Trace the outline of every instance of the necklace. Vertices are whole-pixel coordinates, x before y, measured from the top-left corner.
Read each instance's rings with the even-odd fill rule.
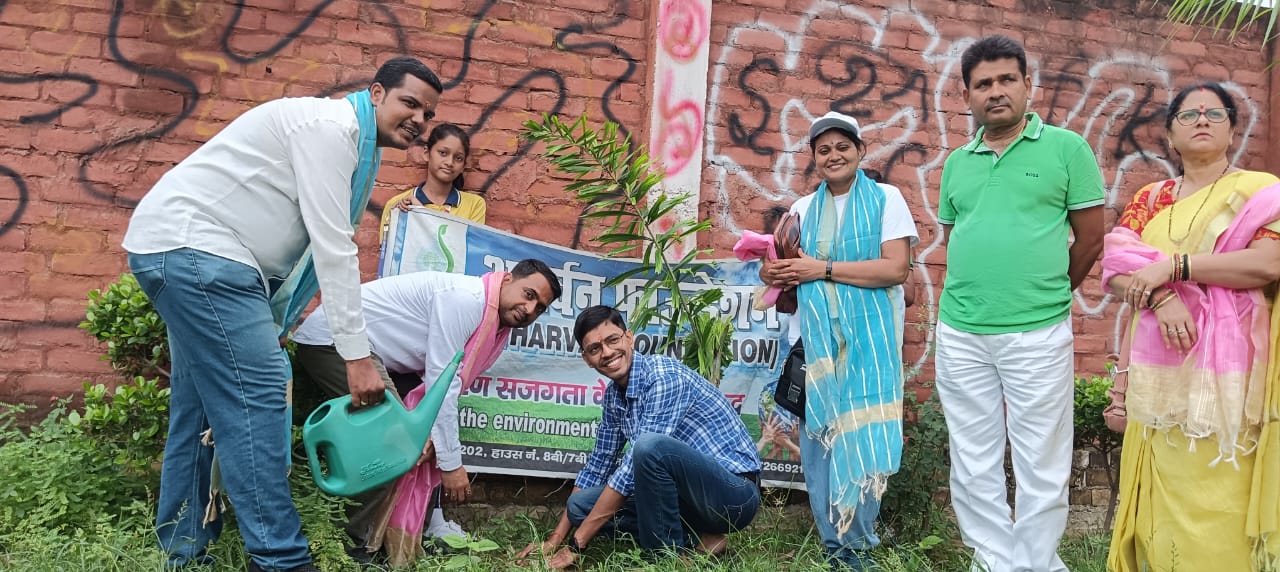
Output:
[[[1174,192],[1174,203],[1168,207],[1169,213],[1167,220],[1167,232],[1170,239],[1175,245],[1181,247],[1183,243],[1190,235],[1196,219],[1201,213],[1204,207],[1209,201],[1213,195],[1217,184],[1225,175],[1230,168],[1230,162],[1211,186],[1208,194],[1197,209],[1195,213],[1188,223],[1186,231],[1181,238],[1174,238],[1172,230],[1173,210],[1178,202],[1182,185],[1185,180],[1185,174],[1179,182]]]

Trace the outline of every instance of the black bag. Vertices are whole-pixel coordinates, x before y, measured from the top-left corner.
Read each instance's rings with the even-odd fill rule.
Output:
[[[806,367],[803,340],[798,340],[788,354],[775,390],[775,403],[801,420],[805,419],[805,387]]]

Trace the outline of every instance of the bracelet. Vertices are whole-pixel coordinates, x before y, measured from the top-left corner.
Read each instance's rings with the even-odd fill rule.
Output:
[[[569,536],[569,540],[567,546],[570,550],[572,552],[576,554],[580,554],[583,552],[583,548],[579,544],[577,540],[575,535],[571,533]]]
[[[833,260],[829,259],[828,258],[826,266],[825,277],[826,281],[831,281],[832,279]]]
[[[1170,257],[1171,265],[1172,269],[1169,281],[1178,281],[1178,277],[1180,276],[1180,269],[1179,264],[1180,260],[1178,255],[1176,253]]]
[[[1189,259],[1189,254],[1181,254],[1181,278],[1184,282],[1190,280]]]
[[[1170,291],[1169,294],[1164,296],[1157,302],[1150,307],[1151,310],[1154,311],[1166,303],[1172,298],[1176,297],[1176,293]]]
[[[1164,297],[1168,293],[1172,291],[1162,287],[1154,291],[1148,298],[1146,306],[1149,309],[1153,309],[1155,304]]]

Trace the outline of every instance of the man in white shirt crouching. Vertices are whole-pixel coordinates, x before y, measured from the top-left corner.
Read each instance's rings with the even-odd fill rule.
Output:
[[[475,336],[482,336],[495,325],[508,329],[530,326],[562,293],[561,285],[549,267],[539,260],[525,259],[516,264],[506,276],[477,276],[425,271],[382,278],[363,284],[361,296],[372,356],[379,369],[389,374],[384,379],[385,387],[396,392],[391,376],[412,376],[430,387],[454,357]],[[468,369],[466,360],[453,379],[438,416],[422,462],[434,465],[441,471],[441,485],[446,501],[465,502],[472,494],[467,472],[462,464],[457,401],[465,383],[488,367],[483,363]],[[347,393],[347,373],[335,348],[326,313],[322,307],[309,316],[292,336],[297,345],[294,359],[298,382],[318,385],[329,399]],[[385,544],[380,528],[389,507],[383,505],[394,483],[354,498],[360,505],[348,505],[346,530],[358,545],[349,553],[362,560]],[[425,536],[438,537],[464,533],[457,525],[445,519],[433,500]],[[398,560],[403,547],[387,546],[389,559]],[[486,297],[496,301],[496,309],[487,309]],[[507,338],[497,331],[501,348],[506,346]],[[499,285],[497,292],[487,292],[486,284]],[[416,538],[408,551],[418,551]],[[480,357],[468,355],[467,360]]]
[[[201,435],[211,428],[223,485],[234,508],[251,570],[316,571],[286,480],[290,460],[286,386],[290,376],[279,340],[319,289],[333,326],[334,338],[358,402],[380,402],[383,384],[370,357],[360,299],[360,276],[353,233],[363,214],[384,147],[406,149],[424,130],[436,107],[443,85],[432,71],[415,58],[396,57],[381,65],[368,89],[337,99],[303,97],[272,100],[247,111],[164,175],[137,205],[123,242],[133,274],[167,326],[172,362],[170,421],[163,464],[157,518],[158,539],[173,567],[209,562],[207,548],[222,532],[217,500],[211,498],[210,481],[214,450]]]

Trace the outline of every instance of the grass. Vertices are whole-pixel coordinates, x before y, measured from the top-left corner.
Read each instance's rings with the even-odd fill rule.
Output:
[[[730,537],[731,552],[725,557],[665,557],[648,561],[630,540],[597,539],[588,546],[578,569],[597,572],[626,571],[701,571],[744,572],[811,571],[824,570],[822,550],[806,511],[767,505],[749,528]],[[109,522],[103,521],[95,527],[67,538],[53,531],[21,536],[11,534],[0,552],[0,569],[27,572],[78,570],[118,572],[162,569],[164,558],[155,546],[154,530],[142,522]],[[475,510],[461,518],[463,525],[477,537],[492,540],[498,544],[498,550],[430,556],[415,563],[414,572],[453,570],[474,571],[545,570],[541,564],[522,567],[512,560],[515,553],[553,528],[558,513],[541,508],[520,508],[498,512]],[[944,540],[937,545],[881,546],[874,553],[885,572],[948,572],[963,569],[962,550],[954,540]],[[318,566],[326,572],[362,570],[341,551],[341,532],[325,519],[329,508],[300,497],[299,503]],[[1070,570],[1077,572],[1104,572],[1108,538],[1104,535],[1093,534],[1065,539],[1060,553]],[[229,522],[221,540],[210,551],[217,563],[201,572],[243,571],[247,564],[242,544],[233,524]]]

